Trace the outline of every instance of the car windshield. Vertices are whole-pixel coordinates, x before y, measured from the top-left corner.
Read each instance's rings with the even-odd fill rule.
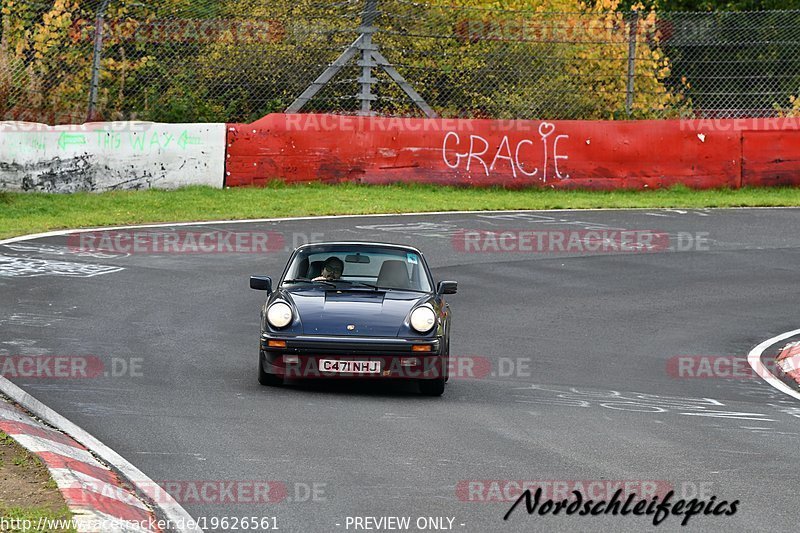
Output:
[[[419,254],[410,250],[358,245],[337,245],[322,247],[312,247],[297,253],[288,268],[283,283],[300,283],[308,280],[374,288],[421,291],[427,292],[431,290],[431,284]]]

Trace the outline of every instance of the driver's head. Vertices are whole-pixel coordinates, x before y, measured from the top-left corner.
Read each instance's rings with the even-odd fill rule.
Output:
[[[341,278],[344,268],[344,264],[342,260],[334,256],[332,256],[326,259],[322,270],[321,275],[327,279],[337,279]]]

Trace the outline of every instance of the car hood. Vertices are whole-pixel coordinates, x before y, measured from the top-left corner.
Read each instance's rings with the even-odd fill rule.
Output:
[[[299,314],[302,325],[303,334],[330,335],[377,336],[391,337],[397,336],[405,318],[417,303],[427,299],[430,295],[404,291],[358,290],[332,290],[298,290],[289,292],[290,297]]]

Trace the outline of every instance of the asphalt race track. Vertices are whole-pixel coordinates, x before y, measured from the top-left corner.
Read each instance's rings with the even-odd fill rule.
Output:
[[[204,517],[209,531],[223,517],[274,517],[280,532],[366,531],[348,517],[410,517],[413,532],[419,517],[450,517],[453,532],[641,530],[653,529],[653,516],[528,516],[522,504],[505,522],[503,516],[516,498],[513,481],[556,482],[571,489],[598,481],[674,488],[678,497],[739,501],[735,516],[697,515],[682,529],[680,517],[670,516],[656,529],[663,531],[796,531],[798,519],[798,444],[800,440],[800,403],[756,377],[717,375],[698,378],[676,373],[676,356],[744,358],[755,344],[799,326],[797,289],[800,278],[800,209],[533,212],[339,218],[161,228],[156,231],[280,232],[287,244],[309,240],[373,240],[413,244],[424,252],[437,279],[457,279],[460,292],[448,298],[454,315],[451,355],[466,362],[463,374],[452,377],[442,398],[423,398],[410,383],[368,384],[304,382],[279,389],[260,387],[256,380],[258,313],[265,294],[248,289],[249,274],[280,276],[289,253],[155,254],[72,254],[63,235],[0,246],[0,355],[67,355],[99,358],[105,369],[95,378],[8,377],[27,391],[100,439],[159,483],[175,483],[185,491],[203,482],[271,482],[271,502],[249,503],[247,491],[216,502],[214,495],[173,494],[194,517]],[[671,250],[636,252],[523,253],[498,250],[464,253],[452,241],[460,230],[613,231],[608,228],[666,232]]]

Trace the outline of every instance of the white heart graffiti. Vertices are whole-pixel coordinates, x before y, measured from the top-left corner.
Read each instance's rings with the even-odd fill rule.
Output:
[[[569,179],[569,174],[562,173],[559,167],[559,161],[569,160],[568,156],[559,152],[559,142],[570,138],[567,134],[554,135],[557,125],[543,121],[538,127],[540,140],[536,142],[528,138],[524,138],[512,144],[507,134],[503,136],[496,149],[490,152],[491,144],[485,137],[473,134],[469,134],[468,149],[466,138],[463,147],[460,135],[454,131],[447,132],[442,143],[442,156],[445,164],[452,169],[463,168],[470,173],[473,165],[481,165],[486,176],[490,176],[501,161],[505,161],[510,167],[513,177],[517,178],[518,172],[527,177],[538,177],[541,169],[541,183],[547,183],[552,153],[552,165],[556,180]],[[530,163],[532,157],[541,154],[541,167]],[[487,164],[488,159],[484,159],[487,153],[494,153],[491,163]],[[542,143],[537,155],[536,145]]]

